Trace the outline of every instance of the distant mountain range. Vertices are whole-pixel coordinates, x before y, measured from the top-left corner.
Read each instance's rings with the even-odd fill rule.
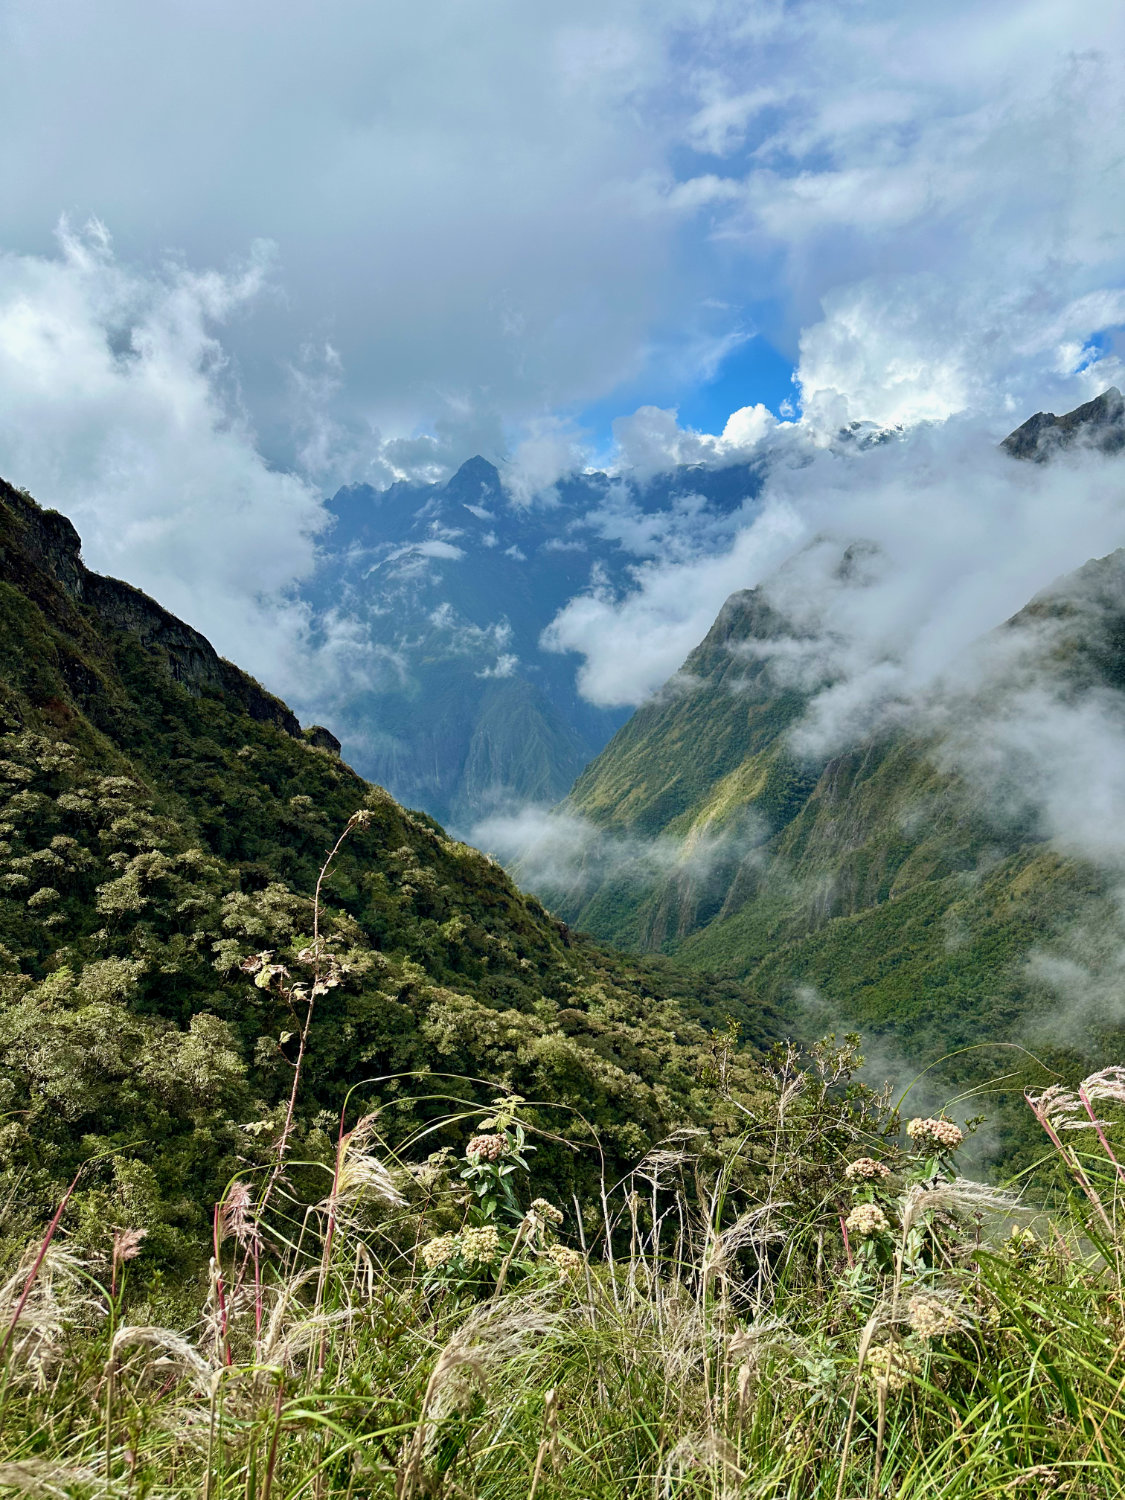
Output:
[[[596,472],[567,476],[556,485],[547,503],[514,505],[492,463],[475,456],[444,484],[397,483],[383,492],[358,484],[341,489],[328,504],[335,521],[319,569],[304,594],[326,631],[335,629],[361,637],[372,670],[333,708],[332,721],[350,764],[403,801],[462,831],[501,805],[556,802],[627,717],[629,709],[593,707],[575,688],[575,658],[543,649],[541,634],[564,604],[587,588],[620,589],[644,553],[633,534],[640,519],[652,546],[659,546],[662,520],[688,505],[719,540],[735,526],[737,513],[761,488],[761,467],[744,462],[721,468],[683,467],[643,482]]]

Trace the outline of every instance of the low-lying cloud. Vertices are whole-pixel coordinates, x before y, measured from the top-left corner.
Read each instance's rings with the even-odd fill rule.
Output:
[[[579,814],[542,807],[529,807],[494,815],[477,823],[470,832],[471,843],[491,853],[515,872],[521,884],[571,908],[607,883],[621,884],[642,892],[658,881],[674,879],[698,886],[704,884],[717,870],[750,858],[768,832],[765,821],[752,812],[720,830],[701,829],[685,837],[666,835],[652,838],[605,829]]]

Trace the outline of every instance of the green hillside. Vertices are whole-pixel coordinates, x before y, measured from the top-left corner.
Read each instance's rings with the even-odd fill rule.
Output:
[[[658,874],[640,859],[581,875],[568,890],[543,891],[545,899],[577,926],[626,947],[676,954],[683,961],[740,978],[799,1029],[856,1025],[908,1067],[981,1042],[1014,1042],[1063,1067],[1112,1058],[1122,1042],[1111,995],[1121,930],[1111,875],[1051,847],[1020,785],[1020,765],[1007,766],[991,791],[955,772],[939,730],[887,731],[818,762],[796,756],[789,739],[808,699],[770,676],[769,646],[800,641],[800,633],[771,605],[768,586],[731,596],[708,636],[662,693],[637,713],[579,779],[564,806],[629,849],[629,839],[665,841],[681,855]],[[966,725],[1034,682],[1070,705],[1115,695],[1125,683],[1125,551],[1092,563],[1043,593],[985,644],[1004,648],[1007,675],[978,703],[966,688],[955,714]],[[1044,980],[1045,960],[1088,976],[1090,993],[1075,1016],[1061,1016],[1058,996]],[[945,1075],[969,1082],[998,1064],[996,1051],[946,1064]],[[861,588],[851,548],[842,551],[836,577]],[[1089,409],[1116,422],[1119,404],[1110,395]],[[1036,439],[1043,445],[1052,430],[1040,421]]]
[[[690,980],[660,962],[634,967],[574,935],[518,891],[495,863],[361,780],[340,759],[326,729],[303,730],[287,708],[138,590],[86,571],[71,523],[6,486],[0,487],[0,1160],[11,1234],[42,1213],[83,1161],[91,1161],[80,1198],[89,1232],[109,1221],[145,1227],[151,1254],[175,1255],[197,1232],[230,1174],[270,1162],[292,1083],[300,1021],[279,990],[301,979],[314,921],[311,897],[326,851],[362,809],[321,892],[334,982],[317,998],[290,1157],[328,1162],[347,1089],[354,1112],[397,1101],[396,1130],[452,1107],[405,1102],[430,1092],[487,1098],[498,1088],[557,1106],[542,1113],[558,1140],[540,1150],[535,1169],[563,1193],[586,1172],[587,1119],[615,1160],[626,1162],[684,1119],[709,1117],[701,1077],[710,1054],[706,1027],[736,1018],[749,1038],[771,1036],[771,1018],[733,982]],[[243,968],[250,954],[291,969],[263,988]],[[439,1078],[466,1074],[480,1085]]]

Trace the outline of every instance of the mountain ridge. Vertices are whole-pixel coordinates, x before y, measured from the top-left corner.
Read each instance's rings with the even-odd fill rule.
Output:
[[[1045,588],[980,644],[984,676],[929,704],[921,719],[894,721],[818,758],[796,749],[791,737],[814,693],[831,684],[831,667],[788,670],[808,642],[765,585],[729,596],[707,636],[662,693],[641,708],[580,777],[559,811],[586,826],[588,854],[563,878],[536,888],[571,923],[629,949],[662,951],[738,978],[798,1026],[858,1026],[908,1067],[964,1045],[994,1042],[1045,1045],[1045,1055],[1101,1064],[1123,1037],[1111,993],[1117,927],[1111,873],[1054,840],[1035,801],[1034,772],[1012,734],[995,765],[977,747],[983,725],[1019,721],[1023,692],[1048,693],[1026,711],[1047,714],[1050,701],[1106,712],[1125,729],[1125,549],[1088,563]],[[1054,429],[1097,445],[1108,431],[1114,454],[1118,399],[1108,398],[1032,427],[1038,443]],[[1049,974],[1080,973],[1084,960],[1093,964],[1087,988],[1102,997],[1073,1025],[1063,1020]],[[808,547],[838,546],[837,585],[863,588],[865,550],[817,538]],[[601,859],[601,839],[623,857]],[[665,849],[655,864],[646,849]]]

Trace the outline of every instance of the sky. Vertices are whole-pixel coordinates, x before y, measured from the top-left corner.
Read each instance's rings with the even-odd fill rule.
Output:
[[[681,460],[722,464],[771,444],[783,456],[766,503],[775,539],[748,531],[720,554],[642,562],[627,598],[580,597],[552,628],[594,701],[638,703],[678,666],[733,586],[753,582],[832,505],[838,520],[870,481],[826,456],[828,436],[852,421],[902,428],[911,437],[880,493],[905,497],[887,525],[904,548],[917,481],[944,465],[958,475],[1034,409],[1065,410],[1121,378],[1119,353],[1125,316],[1125,162],[1117,130],[1125,100],[1125,9],[1117,1],[1001,0],[922,7],[905,0],[570,0],[552,8],[505,0],[190,2],[0,0],[0,203],[0,473],[74,517],[91,565],[137,582],[298,704],[316,706],[308,611],[299,594],[327,534],[324,498],[343,482],[442,478],[477,451],[501,463],[513,504],[535,503],[566,470],[594,464],[642,474]],[[1036,541],[1036,506],[962,506],[969,572],[1015,537],[1020,586],[1050,581],[1087,532]],[[999,586],[971,619],[988,626],[1009,591]]]

